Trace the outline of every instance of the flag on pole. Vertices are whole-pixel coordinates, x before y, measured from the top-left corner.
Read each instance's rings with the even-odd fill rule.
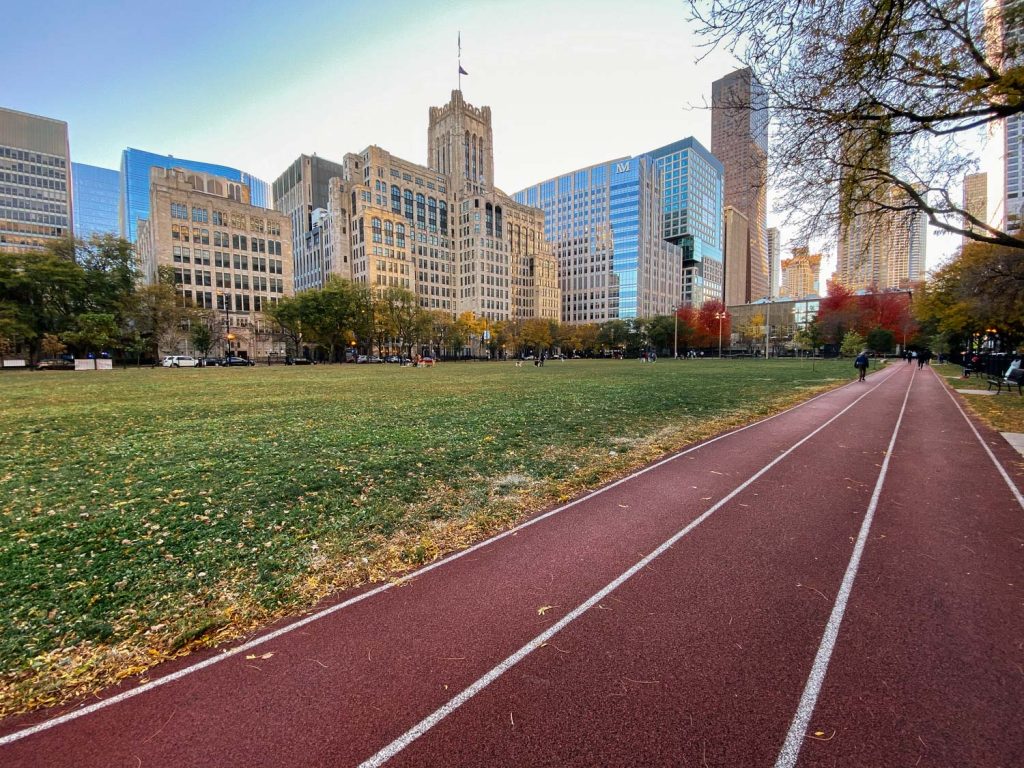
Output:
[[[464,70],[464,69],[460,64],[458,68],[458,73],[461,75],[468,75],[468,72]]]

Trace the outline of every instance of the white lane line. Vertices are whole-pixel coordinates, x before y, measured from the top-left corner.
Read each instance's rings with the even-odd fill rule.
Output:
[[[795,715],[775,764],[775,768],[791,768],[795,765],[805,738],[807,728],[823,683],[864,549],[886,476],[896,440],[906,408],[916,371],[911,376],[900,413],[894,428],[876,484],[847,568],[838,593]]]
[[[950,390],[941,379],[938,373],[933,370],[933,374],[939,379],[940,384],[961,414],[999,472],[1016,499],[1019,505],[1024,509],[1024,497],[1002,465],[980,434],[971,420]]]
[[[276,630],[160,678],[102,700],[0,738],[0,747],[116,704],[177,680],[252,649],[392,588],[395,583],[389,582],[340,603],[317,612]],[[679,452],[577,499],[449,556],[403,576],[401,581],[413,579],[468,555],[478,550],[606,492],[622,484],[686,455],[719,441],[775,419],[822,398],[852,386],[857,382],[824,392],[776,414],[723,434]],[[879,381],[879,385],[894,374],[890,373]]]
[[[359,768],[377,768],[398,754],[467,702],[477,694],[568,625],[580,617],[676,543],[795,450],[835,421],[880,387],[890,377],[886,377],[869,390],[782,453],[645,557],[542,633],[535,637],[450,700],[375,754],[360,764]]]

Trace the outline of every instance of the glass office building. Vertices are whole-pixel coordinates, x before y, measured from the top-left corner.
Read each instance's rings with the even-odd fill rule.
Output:
[[[117,235],[119,231],[118,209],[120,190],[120,175],[118,171],[79,163],[72,163],[73,216],[75,237],[87,240],[94,235]]]
[[[709,298],[721,298],[723,282],[722,223],[723,165],[695,139],[689,138],[634,157],[622,158],[559,176],[515,194],[516,202],[541,208],[545,213],[545,234],[558,258],[563,322],[594,322],[671,313],[679,303],[701,304]]]
[[[683,249],[663,239],[663,204],[661,175],[651,157],[628,157],[585,168],[538,184],[514,195],[516,202],[541,209],[545,212],[545,235],[558,259],[563,322],[598,322],[670,313],[679,295]]]
[[[250,189],[250,201],[253,206],[271,208],[270,184],[247,173],[231,167],[155,154],[137,149],[127,148],[122,152],[119,204],[119,229],[122,236],[135,243],[137,237],[136,221],[149,218],[150,168],[155,167],[167,169],[177,168],[215,175],[248,185]]]
[[[662,172],[664,208],[664,239],[685,249],[681,302],[698,307],[709,299],[722,299],[724,286],[723,225],[723,164],[695,139],[691,137],[646,153]]]

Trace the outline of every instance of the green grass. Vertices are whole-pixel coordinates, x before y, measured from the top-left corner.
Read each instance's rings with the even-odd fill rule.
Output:
[[[964,396],[969,409],[990,426],[1000,432],[1024,433],[1024,399],[1014,390],[1009,393],[1004,392],[994,396]],[[962,368],[949,364],[936,367],[937,372],[942,376],[956,389],[977,389],[986,390],[988,386],[985,379],[972,377],[968,380],[962,378]]]
[[[442,364],[430,370],[380,366],[180,370],[155,369],[86,373],[8,373],[0,382],[0,713],[52,703],[204,642],[216,641],[307,605],[335,588],[392,575],[502,527],[526,513],[654,458],[660,452],[770,413],[820,388],[853,378],[850,362],[762,361],[661,361],[651,366],[632,361],[574,361],[516,368],[510,363]]]

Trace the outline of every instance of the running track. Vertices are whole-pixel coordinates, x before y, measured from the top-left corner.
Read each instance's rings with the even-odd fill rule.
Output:
[[[1024,502],[1019,458],[997,434],[971,425],[935,373],[897,365],[745,429],[708,441],[425,570],[404,583],[346,595],[302,624],[281,624],[236,651],[209,651],[152,671],[153,685],[124,684],[99,701],[0,722],[0,766],[536,766],[1024,766]]]

